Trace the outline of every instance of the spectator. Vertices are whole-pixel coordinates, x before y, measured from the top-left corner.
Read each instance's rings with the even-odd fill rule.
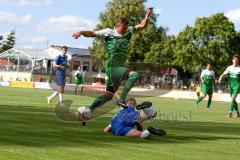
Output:
[[[196,88],[197,97],[199,98],[200,97],[201,89],[201,85],[199,83],[198,86]]]
[[[43,79],[41,75],[39,75],[37,81],[39,82],[43,82]]]
[[[154,87],[157,88],[159,84],[159,80],[156,76],[154,79]]]

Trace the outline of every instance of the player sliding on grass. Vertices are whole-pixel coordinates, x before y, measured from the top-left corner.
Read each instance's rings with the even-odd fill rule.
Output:
[[[125,63],[127,59],[130,39],[134,32],[138,30],[143,29],[147,26],[149,17],[150,17],[153,11],[153,8],[148,8],[146,16],[141,22],[141,23],[133,27],[129,26],[128,20],[124,17],[120,18],[116,25],[114,29],[109,28],[97,31],[79,31],[74,33],[73,36],[77,40],[80,36],[89,37],[102,37],[105,39],[108,56],[107,62],[105,67],[108,78],[106,90],[108,91],[104,94],[95,99],[95,101],[91,104],[90,108],[87,108],[82,115],[92,113],[96,109],[101,106],[108,101],[110,101],[115,93],[118,89],[122,81],[126,80],[122,93],[119,100],[117,101],[117,105],[124,106],[126,97],[128,93],[137,81],[140,75],[136,72],[132,71],[125,67]]]
[[[207,65],[207,68],[203,70],[201,74],[200,79],[202,83],[202,94],[198,99],[195,104],[196,104],[197,107],[198,103],[202,101],[206,96],[207,94],[209,98],[208,99],[207,109],[209,109],[211,104],[213,91],[213,87],[215,80],[215,73],[212,69],[212,66],[209,62]]]
[[[142,123],[145,121],[155,117],[157,113],[154,109],[153,107],[146,108],[144,109],[140,109],[138,112],[136,109],[136,102],[134,98],[131,98],[127,100],[126,104],[127,108],[123,109],[120,110],[113,118],[111,124],[107,126],[104,130],[105,133],[110,132],[111,132],[115,135],[120,136],[127,136],[132,137],[147,138],[150,134],[161,135],[159,136],[167,135],[165,131],[160,129],[156,129],[152,127],[150,127],[146,130],[142,131]],[[133,128],[138,125],[138,129]]]
[[[219,83],[221,83],[223,79],[226,75],[229,75],[230,77],[230,84],[229,82],[230,93],[232,100],[231,104],[231,108],[227,116],[228,118],[232,118],[232,113],[234,109],[237,113],[236,118],[240,118],[240,114],[238,109],[238,105],[236,101],[237,96],[240,90],[240,68],[238,64],[239,62],[239,57],[238,55],[234,55],[232,58],[232,65],[228,67],[227,68],[224,72],[219,78]]]

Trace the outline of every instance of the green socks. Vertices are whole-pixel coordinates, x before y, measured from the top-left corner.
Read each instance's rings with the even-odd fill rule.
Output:
[[[134,85],[136,81],[137,83],[138,77],[139,79],[139,74],[137,73],[133,73],[127,80],[125,83],[124,88],[121,95],[120,99],[124,100],[125,102],[125,99],[128,93],[132,88]]]
[[[124,88],[123,90],[120,98],[124,101],[128,93],[134,85],[137,80],[138,80],[139,76],[139,74],[137,73],[133,73],[127,80],[125,83]],[[113,95],[114,93],[110,94],[104,94],[96,98],[94,102],[91,104],[90,109],[92,111],[93,111],[104,104],[105,103],[109,101],[113,98]]]
[[[210,97],[208,100],[207,108],[211,108],[210,107],[212,100]]]
[[[231,104],[231,111],[235,110],[236,111],[238,112],[238,105],[236,101],[232,101]]]
[[[91,103],[90,110],[93,111],[104,104],[105,103],[109,101],[113,98],[113,94],[104,94],[96,98],[92,104]]]
[[[203,100],[204,98],[203,97],[199,97],[197,101],[196,102],[197,104]]]
[[[208,99],[207,108],[211,108],[210,107],[212,100],[211,98]],[[197,104],[203,100],[205,98],[203,97],[199,97],[197,101],[196,102]]]

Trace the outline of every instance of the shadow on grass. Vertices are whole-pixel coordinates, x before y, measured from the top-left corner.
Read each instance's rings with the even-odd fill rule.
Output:
[[[123,137],[119,137],[108,134],[107,135],[103,133],[103,128],[110,122],[111,118],[109,117],[105,117],[89,122],[86,127],[83,127],[80,122],[65,122],[58,119],[55,115],[54,108],[50,108],[34,106],[24,106],[0,105],[0,146],[11,145],[42,147],[60,146],[83,147],[87,146],[98,147],[110,146],[113,147],[119,147],[118,143],[152,143],[150,144],[159,143],[191,143],[195,141],[204,141],[227,140],[240,140],[240,126],[236,124],[212,122],[166,122],[162,121],[151,123],[146,123],[146,125],[152,125],[156,127],[165,129],[168,133],[168,135],[164,137],[151,136],[149,140],[142,140],[135,138]]]

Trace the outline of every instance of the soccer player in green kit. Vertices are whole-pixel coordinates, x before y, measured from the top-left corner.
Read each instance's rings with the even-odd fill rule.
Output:
[[[238,55],[234,55],[232,59],[232,65],[228,67],[227,68],[224,72],[219,78],[219,83],[221,83],[221,82],[226,75],[229,75],[229,83],[230,93],[232,100],[231,104],[231,108],[227,116],[227,118],[232,118],[232,113],[234,109],[237,112],[236,117],[236,118],[240,118],[240,114],[238,109],[238,105],[236,101],[237,96],[240,90],[240,68],[238,64],[239,62],[239,57]]]
[[[84,111],[83,115],[91,113],[96,109],[112,99],[115,93],[118,89],[122,81],[126,80],[122,93],[119,100],[118,99],[117,103],[120,107],[125,105],[125,99],[128,93],[137,81],[140,75],[136,72],[132,71],[125,67],[125,63],[127,59],[129,47],[130,40],[133,33],[138,30],[143,29],[147,26],[149,20],[148,19],[151,15],[153,11],[153,8],[148,8],[147,13],[145,17],[141,22],[141,23],[133,27],[129,26],[128,20],[124,17],[120,18],[116,25],[114,29],[107,28],[97,31],[79,31],[74,33],[73,36],[77,40],[80,36],[89,37],[101,37],[105,39],[108,56],[107,62],[106,63],[105,68],[108,78],[106,89],[107,92],[95,99],[91,106]]]
[[[79,91],[79,85],[81,88],[81,93],[80,91],[81,95],[83,91],[83,80],[84,74],[82,70],[81,71],[81,66],[78,66],[78,70],[76,71],[74,75],[75,77],[76,82],[74,83],[76,83],[75,94],[76,94],[76,96]]]
[[[212,65],[209,63],[208,62],[206,69],[203,70],[201,74],[200,79],[202,83],[202,94],[198,99],[195,104],[196,104],[197,107],[198,103],[202,101],[206,96],[207,94],[209,98],[208,99],[207,109],[209,109],[211,104],[213,91],[213,87],[215,80],[215,73],[212,69]]]

